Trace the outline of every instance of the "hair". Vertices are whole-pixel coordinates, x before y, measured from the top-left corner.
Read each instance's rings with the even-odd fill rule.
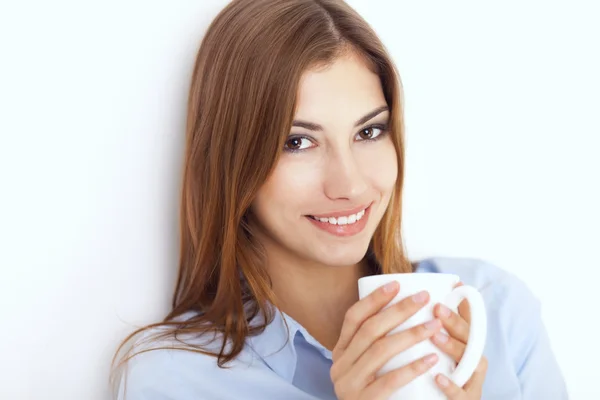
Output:
[[[253,235],[249,211],[256,194],[275,167],[291,128],[301,74],[311,68],[325,68],[341,56],[351,53],[358,56],[379,77],[390,114],[389,127],[398,158],[398,179],[387,209],[371,241],[366,257],[372,273],[412,272],[412,267],[405,255],[401,234],[401,217],[404,162],[404,131],[402,91],[400,78],[390,57],[374,31],[360,15],[342,0],[234,0],[221,11],[210,25],[202,41],[194,66],[187,108],[186,138],[180,210],[180,253],[178,274],[170,312],[162,321],[137,329],[121,343],[113,359],[113,367],[124,345],[139,333],[158,327],[165,328],[151,340],[188,335],[196,337],[209,333],[218,333],[222,342],[218,353],[181,341],[181,349],[213,355],[222,368],[242,351],[247,336],[259,334],[272,319],[272,311],[268,305],[276,302],[266,271],[264,251]],[[118,367],[140,352],[163,348],[155,347],[122,357]],[[182,321],[177,318],[190,311],[194,312],[193,317]],[[261,324],[249,323],[258,315],[264,316]]]

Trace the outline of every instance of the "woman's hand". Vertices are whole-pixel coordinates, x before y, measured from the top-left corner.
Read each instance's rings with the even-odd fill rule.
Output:
[[[467,301],[463,301],[458,308],[459,313],[457,314],[440,304],[436,305],[434,313],[442,322],[443,326],[449,334],[449,336],[441,332],[438,333],[432,337],[433,343],[439,348],[446,353],[458,363],[463,356],[468,338],[471,318]],[[471,378],[462,389],[456,385],[444,375],[440,374],[436,377],[436,383],[441,390],[445,393],[448,399],[453,400],[481,400],[483,383],[487,372],[487,359],[483,356]]]
[[[431,368],[438,360],[437,354],[430,354],[407,365],[376,378],[376,374],[390,358],[419,342],[430,338],[441,329],[441,322],[436,319],[395,334],[386,336],[387,333],[405,321],[428,303],[430,297],[426,291],[407,298],[379,313],[394,297],[399,291],[398,282],[391,282],[354,304],[346,313],[339,339],[332,353],[333,363],[330,374],[338,400],[385,400],[397,389],[407,384]]]

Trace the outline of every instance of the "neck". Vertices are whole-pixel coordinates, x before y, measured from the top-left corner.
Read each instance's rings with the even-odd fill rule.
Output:
[[[269,273],[279,309],[301,324],[308,332],[326,348],[332,350],[338,339],[346,311],[358,300],[358,291],[357,280],[367,274],[368,267],[365,259],[357,264],[345,266],[330,266],[314,263],[279,259],[273,260],[270,256],[270,264]]]

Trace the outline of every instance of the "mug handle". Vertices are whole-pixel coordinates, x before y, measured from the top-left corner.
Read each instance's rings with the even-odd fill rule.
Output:
[[[455,288],[446,298],[443,303],[452,310],[456,310],[459,304],[465,299],[469,302],[471,318],[468,341],[462,358],[455,369],[449,377],[457,386],[462,387],[471,377],[479,363],[483,354],[487,333],[487,319],[485,307],[483,299],[478,290],[470,286],[463,285]]]

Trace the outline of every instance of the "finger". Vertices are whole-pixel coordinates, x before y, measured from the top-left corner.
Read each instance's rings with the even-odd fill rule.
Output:
[[[445,353],[448,354],[457,364],[462,358],[466,347],[465,343],[464,343],[452,337],[447,335],[442,332],[438,332],[433,335],[431,339],[433,343]]]
[[[420,292],[412,296],[406,298],[394,305],[371,317],[359,328],[344,354],[344,357],[352,363],[374,342],[405,321],[426,305],[429,300],[429,296],[427,292]]]
[[[341,354],[342,354],[352,339],[355,333],[366,319],[378,312],[390,302],[399,291],[399,282],[393,281],[379,288],[369,295],[357,302],[346,312],[340,336],[337,343],[332,352],[332,356],[334,360]]]
[[[458,314],[468,323],[466,324],[470,324],[471,320],[471,316],[470,309],[468,301],[464,300],[460,303],[460,304],[458,308]]]
[[[357,362],[352,365],[347,375],[350,379],[362,388],[368,384],[370,379],[394,356],[413,346],[418,343],[428,339],[442,328],[440,320],[433,320],[425,324],[419,325],[395,334],[384,337],[376,342],[366,351],[361,355]]]
[[[469,301],[463,300],[460,304],[458,308],[459,314],[469,325],[471,321],[470,308],[468,302]],[[457,287],[464,286],[464,282],[459,282],[453,287]]]
[[[406,298],[373,316],[362,324],[343,353],[338,358],[336,367],[331,374],[333,378],[349,369],[374,342],[383,337],[390,331],[408,319],[426,305],[429,300],[429,296],[427,292],[421,292]]]
[[[405,366],[387,373],[373,381],[366,389],[363,393],[363,398],[369,399],[384,400],[390,398],[394,391],[414,380],[414,379],[428,371],[431,367],[437,363],[439,357],[435,354],[430,354]]]
[[[438,374],[435,380],[436,384],[449,400],[458,400],[462,399],[466,395],[466,391],[458,386],[453,382],[449,378],[442,374]]]
[[[487,359],[484,355],[480,361],[473,375],[469,381],[465,384],[464,389],[468,391],[468,392],[481,393],[486,374],[487,373],[488,363]]]
[[[443,305],[442,304],[438,304],[435,309],[435,315],[439,317],[442,322],[444,327],[448,332],[452,336],[466,344],[468,338],[469,332],[469,324],[460,316]]]

